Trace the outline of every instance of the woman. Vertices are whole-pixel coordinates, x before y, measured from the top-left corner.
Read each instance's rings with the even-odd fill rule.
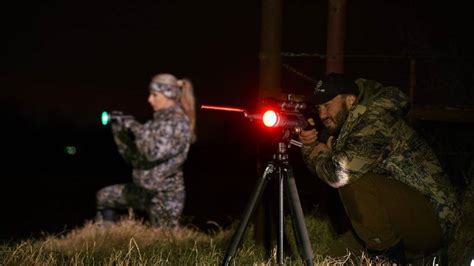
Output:
[[[114,140],[122,157],[133,167],[133,183],[108,186],[98,191],[97,196],[98,216],[109,221],[116,221],[116,216],[114,210],[130,208],[146,211],[152,224],[156,226],[167,226],[172,227],[177,225],[184,206],[185,196],[183,173],[181,167],[185,161],[191,144],[195,139],[195,113],[193,87],[190,81],[185,79],[181,80],[170,74],[160,74],[153,77],[149,87],[150,91],[148,101],[154,111],[154,118],[143,125],[132,119],[120,120],[112,124]]]

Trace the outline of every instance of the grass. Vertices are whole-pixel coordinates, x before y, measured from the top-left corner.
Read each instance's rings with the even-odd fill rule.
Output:
[[[235,228],[222,229],[209,233],[204,233],[191,225],[172,229],[154,228],[145,223],[130,216],[115,224],[108,224],[101,222],[88,221],[81,227],[60,235],[47,235],[39,239],[32,239],[9,243],[0,245],[0,259],[1,265],[220,265],[227,248],[227,246]],[[387,262],[379,259],[373,260],[363,255],[359,257],[348,255],[342,257],[334,258],[323,256],[335,235],[327,222],[314,216],[306,217],[306,222],[313,250],[315,265],[392,265]],[[263,247],[255,243],[252,237],[253,229],[250,225],[243,241],[231,265],[276,265],[275,250],[269,259]],[[454,256],[452,265],[466,265],[472,253],[472,222],[465,223],[465,227],[457,231],[457,238],[450,251],[450,256]],[[285,258],[285,265],[305,265],[298,255]],[[297,250],[293,237],[289,237],[291,250]],[[288,220],[286,232],[292,232]],[[430,262],[424,265],[433,265]]]
[[[191,226],[170,229],[154,228],[143,222],[130,217],[120,221],[116,224],[110,225],[100,222],[88,221],[83,227],[75,229],[63,235],[49,235],[39,239],[26,240],[15,243],[8,243],[0,246],[0,260],[3,265],[143,265],[217,265],[221,263],[234,228],[220,230],[206,234]],[[319,222],[315,219],[306,219],[309,232],[320,231],[319,234],[310,234],[312,243],[319,243],[314,251],[316,255],[314,261],[316,265],[336,265],[359,264],[348,256],[340,258],[331,258],[318,255],[327,248],[326,244],[332,236],[326,223]],[[250,225],[244,238],[244,240],[232,261],[232,265],[276,265],[275,254],[268,259],[264,248],[254,242],[251,236],[253,229]],[[286,265],[304,265],[298,257],[288,257],[284,260]],[[295,248],[294,242],[290,239],[291,245]]]

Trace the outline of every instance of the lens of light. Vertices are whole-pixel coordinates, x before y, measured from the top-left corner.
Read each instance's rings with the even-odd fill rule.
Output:
[[[110,118],[108,113],[105,110],[103,113],[102,111],[101,118],[102,125],[104,125],[104,126],[108,124]]]
[[[277,124],[278,118],[277,113],[271,110],[269,110],[265,112],[263,116],[263,122],[265,126],[269,127],[273,127]]]

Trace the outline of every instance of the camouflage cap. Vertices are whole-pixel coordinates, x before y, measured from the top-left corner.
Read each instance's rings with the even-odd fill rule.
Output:
[[[150,90],[156,91],[161,93],[168,98],[175,100],[179,99],[179,98],[181,94],[181,90],[179,86],[176,86],[158,82],[151,82],[150,86]]]
[[[332,73],[327,75],[321,80],[317,84],[310,98],[310,100],[312,103],[317,105],[325,103],[331,100],[338,95],[343,94],[352,94],[358,97],[359,91],[358,87],[353,80],[347,78],[342,74]]]

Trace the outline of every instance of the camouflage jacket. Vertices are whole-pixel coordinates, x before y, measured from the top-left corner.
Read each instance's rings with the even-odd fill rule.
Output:
[[[430,200],[437,211],[440,219],[443,231],[447,231],[458,218],[458,213],[456,204],[457,200],[454,189],[441,167],[436,155],[428,145],[403,119],[409,109],[409,103],[406,96],[396,87],[384,87],[378,82],[359,78],[356,82],[361,92],[358,97],[358,104],[351,109],[338,137],[333,141],[331,150],[317,154],[313,153],[315,145],[305,145],[302,149],[303,156],[308,167],[330,186],[337,188],[353,182],[368,172],[379,174],[398,180],[418,190]]]
[[[115,142],[121,155],[133,168],[133,179],[134,183],[144,188],[154,191],[175,191],[184,189],[184,182],[181,167],[187,157],[191,140],[190,123],[188,118],[180,106],[174,106],[154,113],[154,119],[142,124],[134,120],[130,121],[117,123],[112,125],[112,130]],[[128,127],[124,125],[128,123]]]

